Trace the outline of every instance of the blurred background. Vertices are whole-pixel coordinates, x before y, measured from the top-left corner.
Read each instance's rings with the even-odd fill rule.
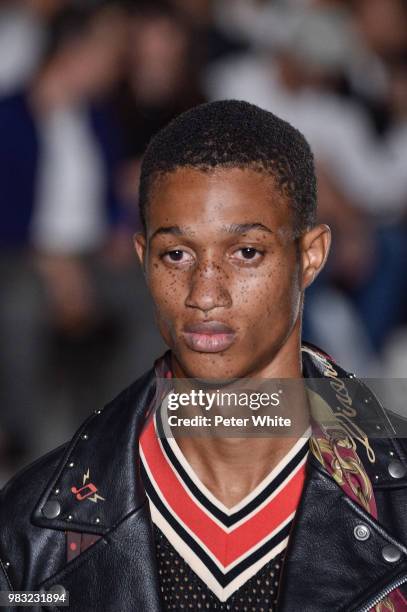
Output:
[[[137,192],[141,157],[151,136],[177,114],[201,102],[225,98],[245,99],[286,118],[304,133],[314,150],[318,172],[320,219],[332,225],[334,241],[328,265],[306,296],[304,338],[320,346],[360,376],[406,377],[407,368],[407,0],[171,0],[165,1],[0,0],[0,484],[24,464],[69,438],[81,421],[152,365],[164,347],[154,327],[151,303],[132,249],[132,235],[138,226]]]

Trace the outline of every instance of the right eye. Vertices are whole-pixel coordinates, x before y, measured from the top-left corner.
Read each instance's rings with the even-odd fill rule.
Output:
[[[193,261],[193,256],[189,253],[180,249],[173,249],[175,250],[168,251],[161,256],[163,260],[169,263],[187,263]]]

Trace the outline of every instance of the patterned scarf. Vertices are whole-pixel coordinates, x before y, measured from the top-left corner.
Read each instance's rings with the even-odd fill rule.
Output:
[[[309,442],[311,451],[329,474],[347,495],[373,517],[377,521],[377,508],[372,484],[364,466],[356,451],[356,444],[348,427],[344,427],[339,421],[332,426],[332,418],[334,414],[330,408],[330,399],[321,397],[321,388],[323,396],[324,385],[318,387],[318,393],[308,388],[308,395],[310,403],[312,435]],[[155,366],[157,385],[154,398],[146,415],[146,419],[162,401],[168,391],[168,386],[162,380],[173,378],[170,355],[169,351],[156,361]],[[404,612],[407,608],[407,602],[402,593],[397,588],[372,608],[370,612]],[[340,377],[333,364],[324,354],[307,348],[312,360],[318,360],[327,370],[328,374],[323,374],[327,376]],[[358,433],[364,437],[366,450],[370,459],[374,462],[374,454],[363,431],[354,425]],[[321,423],[330,423],[329,427]],[[306,372],[305,377],[310,375]]]

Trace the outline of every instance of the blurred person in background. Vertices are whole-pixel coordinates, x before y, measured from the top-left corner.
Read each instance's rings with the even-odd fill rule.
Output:
[[[121,214],[116,175],[121,159],[118,128],[114,124],[104,101],[120,75],[126,30],[124,14],[114,6],[94,9],[70,9],[58,15],[51,28],[48,45],[40,70],[27,89],[0,100],[0,178],[2,205],[2,218],[0,235],[2,302],[0,307],[2,420],[4,453],[10,455],[7,442],[16,447],[19,461],[23,452],[32,456],[64,434],[64,418],[68,425],[89,410],[89,387],[94,401],[95,389],[105,399],[136,373],[143,370],[155,347],[154,336],[148,333],[152,325],[148,297],[140,283],[128,282],[129,277],[138,276],[131,256],[130,235]]]
[[[129,23],[129,39],[126,78],[118,92],[116,104],[125,137],[125,152],[127,163],[124,172],[124,188],[129,199],[134,201],[137,197],[140,162],[145,149],[152,136],[176,115],[205,100],[199,84],[201,61],[201,46],[193,38],[193,33],[185,18],[175,9],[164,3],[142,3],[133,9]]]
[[[363,20],[359,12],[367,8],[352,3],[318,2],[306,7],[287,2],[257,4],[243,0],[239,4],[243,15],[253,15],[245,34],[253,42],[250,53],[230,56],[210,66],[205,78],[207,96],[211,99],[231,97],[250,101],[296,123],[309,139],[318,159],[320,208],[334,229],[336,237],[331,263],[307,299],[305,335],[342,355],[354,368],[366,375],[375,373],[388,336],[403,320],[406,310],[407,244],[404,220],[407,201],[407,176],[404,169],[407,156],[407,136],[402,86],[398,85],[398,111],[393,107],[394,71],[387,65],[388,86],[381,90],[380,104],[363,104],[367,97],[353,91],[352,77],[366,67],[366,57],[373,66],[376,52],[361,35]],[[401,3],[391,1],[381,12],[381,21],[375,20],[377,30],[402,17]],[[385,111],[386,123],[374,113],[380,105]],[[398,39],[398,57],[403,47],[401,35]],[[226,8],[219,18],[227,22]],[[398,71],[399,84],[405,70]],[[244,31],[243,18],[237,25]],[[319,337],[312,335],[317,326]],[[222,6],[231,8],[229,1]]]
[[[33,76],[39,66],[46,42],[47,30],[48,23],[56,14],[62,10],[69,0],[23,0],[1,0],[0,6],[0,96],[4,96],[24,86]]]

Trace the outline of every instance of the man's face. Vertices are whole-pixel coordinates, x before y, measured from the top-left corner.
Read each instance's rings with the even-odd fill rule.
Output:
[[[137,251],[144,264],[148,284],[155,304],[157,321],[163,338],[172,350],[179,370],[184,376],[210,379],[255,375],[270,363],[299,323],[302,295],[302,273],[301,258],[292,233],[292,214],[288,205],[275,186],[272,177],[249,169],[218,169],[206,172],[188,168],[181,168],[156,180],[150,194],[147,216],[147,241],[139,236],[136,241]]]

